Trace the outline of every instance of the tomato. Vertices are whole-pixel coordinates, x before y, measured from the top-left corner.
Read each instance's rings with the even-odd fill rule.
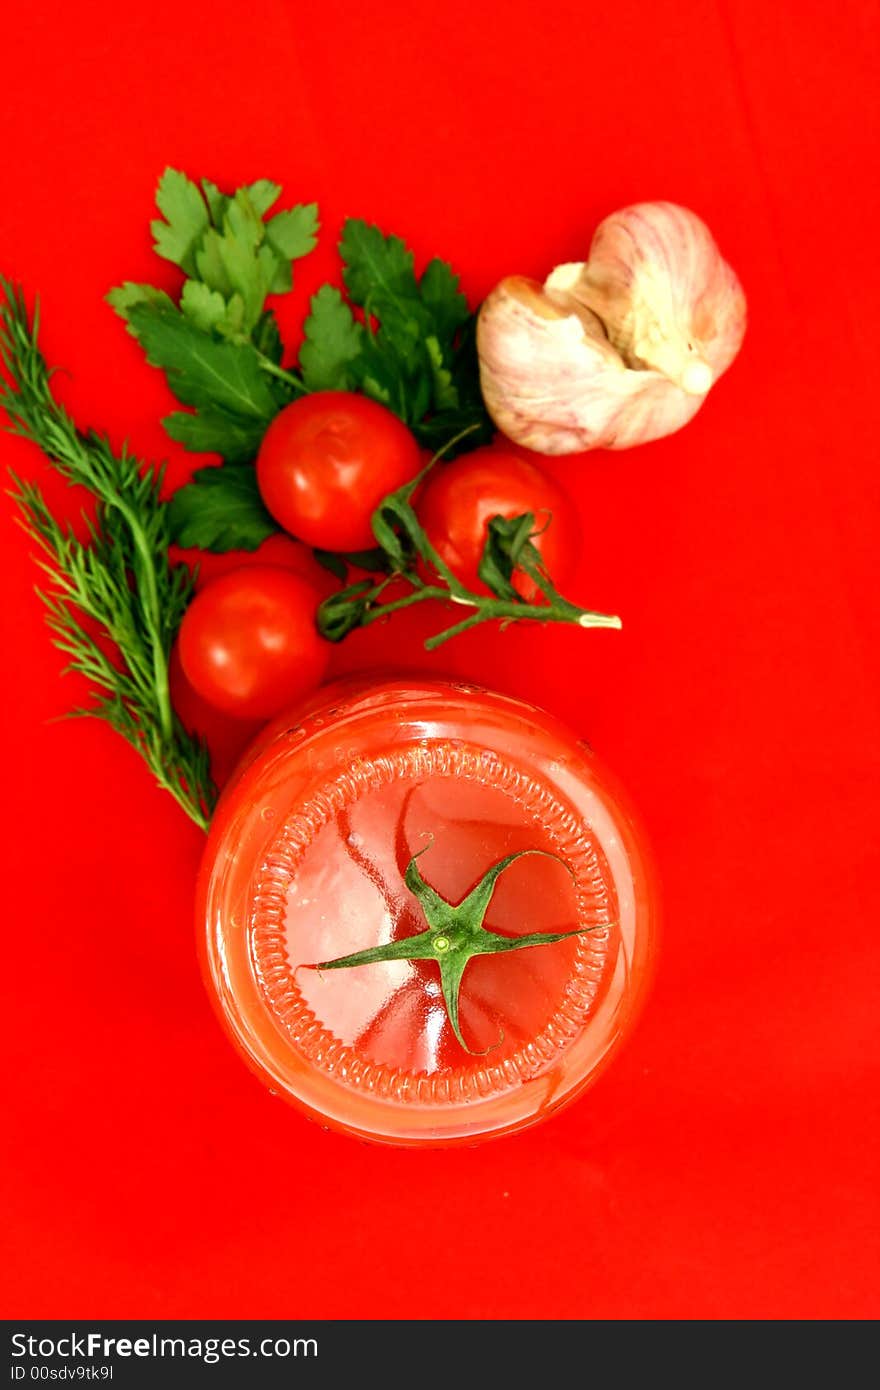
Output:
[[[422,460],[418,445],[406,426],[386,408],[361,395],[327,390],[304,396],[283,409],[268,427],[257,458],[257,483],[267,509],[284,529],[314,547],[335,551],[355,551],[375,545],[370,517],[384,497],[418,475]]]
[[[572,733],[538,710],[508,698],[443,681],[350,678],[320,690],[261,734],[219,801],[199,877],[197,925],[202,970],[216,1010],[242,1056],[271,1089],[323,1124],[380,1143],[427,1146],[475,1142],[535,1124],[578,1096],[595,1080],[633,1023],[650,977],[655,945],[655,897],[647,858],[630,810],[610,775]],[[458,984],[456,1019],[450,1011],[441,959],[453,932],[420,955],[411,943],[430,926],[429,910],[412,888],[413,861],[429,890],[455,909],[500,862],[523,851],[500,872],[481,924],[498,945],[468,958]],[[505,942],[531,934],[580,933],[511,950]],[[347,965],[346,958],[366,951],[383,959]]]
[[[248,747],[265,724],[265,719],[248,720],[225,713],[206,700],[192,687],[183,670],[178,642],[172,648],[169,665],[169,685],[174,710],[186,729],[204,740],[209,750],[211,775],[216,785],[222,787]]]
[[[265,721],[265,716],[251,719],[225,712],[204,698],[195,690],[183,671],[178,642],[171,652],[169,675],[174,708],[188,730],[204,737],[210,752],[212,774],[216,783],[222,786],[243,752]],[[289,569],[300,576],[315,591],[314,604],[339,587],[334,579],[315,559],[311,549],[281,532],[268,537],[254,552],[234,551],[215,554],[201,551],[186,555],[197,567],[196,589],[198,593],[222,575],[244,568],[269,565]]]
[[[316,559],[311,548],[283,533],[277,532],[270,536],[254,551],[235,550],[218,553],[196,550],[184,552],[184,556],[196,567],[196,590],[200,591],[216,578],[232,571],[255,566],[270,566],[288,569],[297,574],[324,598],[339,586],[334,578]]]
[[[493,444],[478,449],[448,464],[435,466],[417,500],[417,512],[428,539],[455,575],[469,588],[479,593],[487,590],[477,574],[490,520],[495,516],[510,518],[529,512],[535,515],[537,533],[533,540],[556,587],[563,587],[575,568],[580,546],[579,531],[572,503],[562,489],[536,465],[505,444]],[[521,572],[515,576],[515,586],[525,599],[532,599],[538,591],[534,582]]]
[[[184,674],[196,692],[216,708],[242,719],[266,719],[317,685],[323,676],[331,650],[315,629],[315,610],[320,597],[308,582],[284,567],[251,566],[217,577],[195,596],[184,616],[179,635],[179,652]]]

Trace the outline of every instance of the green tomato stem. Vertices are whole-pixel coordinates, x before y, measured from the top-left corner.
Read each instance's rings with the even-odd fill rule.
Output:
[[[443,602],[455,602],[473,608],[472,614],[424,641],[426,650],[434,650],[452,638],[484,622],[496,620],[505,621],[528,619],[541,623],[562,622],[585,628],[602,628],[619,629],[623,626],[620,617],[582,609],[556,596],[556,601],[545,604],[533,604],[504,600],[476,594],[457,583],[455,593],[439,585],[421,585],[403,597],[379,605],[375,601],[394,578],[410,579],[407,575],[397,575],[385,579],[362,597],[366,607],[360,626],[368,626],[399,611],[431,599]]]
[[[417,476],[386,497],[373,514],[373,529],[380,551],[385,554],[390,572],[372,586],[368,580],[349,585],[323,601],[318,610],[318,630],[336,642],[357,626],[365,627],[415,605],[431,599],[458,604],[473,610],[469,615],[426,640],[424,646],[430,652],[454,637],[486,621],[510,622],[525,619],[541,623],[562,622],[582,627],[622,628],[621,618],[580,608],[560,595],[544,570],[528,533],[522,534],[532,519],[527,513],[516,519],[521,535],[506,561],[513,571],[518,569],[532,580],[545,602],[531,603],[519,597],[508,573],[494,565],[495,580],[488,593],[476,593],[467,587],[440,555],[424,531],[412,502],[419,486],[444,453],[474,428],[469,427],[439,450]],[[398,580],[409,585],[411,592],[402,597],[379,603],[390,584]],[[417,570],[416,557],[430,570],[435,582],[426,582]],[[357,604],[357,609],[345,609],[347,603]]]
[[[428,928],[420,933],[312,965],[318,971],[349,968],[389,961],[437,960],[444,1003],[455,1037],[464,1051],[473,1054],[462,1034],[459,1015],[460,986],[466,966],[473,957],[555,944],[564,940],[604,928],[605,924],[555,933],[540,932],[516,936],[505,936],[487,929],[483,924],[498,879],[514,862],[527,855],[536,854],[557,860],[572,872],[566,861],[551,852],[536,848],[510,853],[490,867],[469,894],[458,905],[448,902],[422,878],[417,861],[432,846],[428,846],[410,859],[403,880],[421,907]]]

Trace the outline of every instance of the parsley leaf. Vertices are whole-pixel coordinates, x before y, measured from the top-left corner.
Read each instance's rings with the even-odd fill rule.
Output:
[[[170,436],[191,450],[219,452],[226,460],[239,461],[254,458],[268,423],[302,386],[280,367],[283,349],[273,314],[266,307],[267,295],[292,287],[292,262],[314,248],[318,226],[316,205],[303,205],[265,217],[281,195],[280,185],[261,179],[226,195],[207,179],[200,187],[176,170],[167,168],[160,181],[156,200],[163,217],[151,223],[157,253],[178,266],[186,276],[177,302],[165,292],[129,282],[111,291],[107,298],[141,344],[151,364],[163,370],[172,393],[194,413],[174,412],[164,422]]]
[[[266,241],[276,254],[278,264],[271,288],[272,292],[284,292],[291,288],[292,280],[290,264],[293,260],[301,258],[314,249],[317,240],[318,222],[317,204],[299,206],[276,214],[266,225]]]
[[[208,467],[197,470],[191,483],[179,489],[169,503],[169,518],[172,536],[182,546],[199,548],[219,553],[237,549],[254,550],[270,535],[279,529],[266,509],[258,492],[255,469],[249,464],[227,463],[219,467]]]
[[[231,463],[252,462],[258,450],[266,428],[266,422],[234,415],[212,407],[203,409],[197,413],[173,412],[164,418],[162,422],[169,436],[190,451],[198,453],[217,453]]]
[[[343,278],[352,301],[373,311],[380,304],[386,309],[390,306],[400,306],[405,317],[417,297],[417,286],[413,268],[414,258],[401,239],[395,236],[385,236],[379,228],[359,219],[349,218],[344,224],[340,247],[345,268]]]
[[[157,205],[165,220],[157,219],[151,223],[157,254],[179,266],[188,274],[192,274],[195,267],[194,257],[196,248],[209,225],[209,213],[198,187],[179,171],[169,168],[162,176],[156,198]]]
[[[226,301],[220,293],[211,289],[201,281],[188,279],[184,284],[181,294],[180,305],[182,313],[204,332],[219,331],[226,320],[228,311]]]
[[[359,218],[345,221],[340,242],[344,290],[327,283],[312,296],[296,371],[283,367],[284,348],[268,296],[291,289],[292,262],[314,249],[319,225],[315,203],[273,211],[281,195],[280,185],[263,178],[227,193],[206,178],[199,185],[177,170],[167,168],[160,181],[156,199],[162,217],[151,223],[157,252],[185,274],[178,294],[128,282],[110,292],[109,300],[186,410],[174,411],[162,421],[169,435],[190,451],[219,454],[231,468],[200,469],[174,512],[175,529],[206,549],[251,548],[276,528],[258,500],[255,480],[237,469],[255,458],[270,420],[300,392],[328,390],[361,392],[394,411],[424,447],[451,455],[492,439],[493,429],[480,394],[474,318],[453,269],[436,257],[417,276],[413,251],[400,239]]]
[[[231,413],[269,422],[279,408],[276,392],[260,365],[260,355],[251,345],[226,343],[204,332],[172,304],[141,302],[128,310],[129,326],[143,347],[149,362],[165,371],[171,391],[182,403],[193,406],[217,406]]]
[[[421,278],[419,286],[420,296],[426,308],[431,315],[439,341],[446,347],[450,345],[457,330],[463,327],[471,317],[466,298],[459,290],[459,279],[445,262],[435,258],[430,262]]]
[[[166,293],[147,285],[143,285],[125,281],[122,286],[110,291],[107,297],[108,302],[123,318],[127,319],[131,309],[142,304],[173,306],[173,301]]]
[[[357,322],[339,290],[326,284],[312,297],[310,313],[304,324],[304,342],[300,352],[300,372],[306,385],[311,391],[327,389],[349,390],[358,378],[352,367],[362,356],[365,337],[364,326]]]
[[[340,376],[400,415],[422,444],[435,449],[469,426],[477,426],[462,446],[469,449],[492,438],[493,429],[480,394],[476,353],[472,350],[474,320],[453,270],[438,258],[431,261],[419,279],[415,274],[413,254],[398,236],[385,236],[378,228],[358,219],[347,219],[339,246],[344,264],[343,278],[351,301],[364,310],[367,327],[359,356],[347,358]]]
[[[280,366],[284,350],[283,345],[275,316],[272,310],[265,310],[257,324],[252,335],[252,341],[253,345],[266,361]]]

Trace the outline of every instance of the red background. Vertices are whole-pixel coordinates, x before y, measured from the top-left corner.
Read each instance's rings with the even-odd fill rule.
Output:
[[[0,1263],[7,1316],[194,1316],[582,1318],[860,1318],[877,1316],[878,644],[873,537],[877,530],[876,5],[863,0],[585,5],[582,0],[297,5],[266,0],[71,6],[33,0],[5,31],[0,269],[42,295],[45,352],[70,370],[61,387],[77,418],[170,463],[174,483],[192,466],[159,429],[170,397],[101,297],[113,283],[163,276],[147,231],[155,183],[166,163],[229,186],[265,174],[283,183],[287,199],[320,201],[326,245],[302,267],[299,299],[283,309],[289,332],[299,323],[303,295],[335,268],[332,241],[344,214],[362,215],[453,262],[475,302],[503,274],[581,258],[600,217],[629,201],[671,197],[704,216],[747,288],[751,324],[742,356],[683,434],[625,454],[597,453],[555,467],[574,495],[587,538],[575,595],[625,617],[624,633],[507,632],[421,659],[407,620],[339,651],[335,670],[402,656],[525,696],[571,721],[624,780],[649,829],[663,881],[666,922],[660,973],[640,1027],[605,1077],[575,1106],[531,1133],[472,1150],[398,1153],[323,1132],[268,1095],[239,1062],[216,1025],[196,971],[190,900],[201,838],[112,732],[95,722],[53,723],[80,694],[43,630],[29,545],[2,506],[5,833],[6,1250]],[[49,477],[35,451],[4,436],[1,460],[31,478]],[[50,481],[50,497],[73,512],[78,500]]]

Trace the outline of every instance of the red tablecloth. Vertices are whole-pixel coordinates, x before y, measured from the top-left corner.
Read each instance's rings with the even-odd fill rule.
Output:
[[[3,505],[5,1076],[3,1311],[9,1315],[574,1318],[859,1318],[877,1315],[878,874],[877,391],[876,4],[864,0],[585,5],[582,0],[297,5],[267,0],[72,6],[33,0],[6,26],[1,105],[4,145],[0,269],[42,295],[45,351],[70,371],[61,389],[79,419],[170,463],[175,483],[193,464],[159,428],[171,398],[101,296],[120,280],[157,278],[147,226],[157,177],[167,163],[230,186],[263,174],[321,206],[326,245],[304,265],[284,322],[293,330],[307,292],[334,270],[333,236],[345,214],[362,215],[455,263],[474,302],[502,275],[583,257],[597,221],[631,200],[673,198],[704,216],[747,288],[751,324],[742,356],[683,434],[624,454],[601,452],[554,467],[575,496],[586,538],[576,591],[592,606],[624,615],[622,634],[517,630],[421,657],[406,619],[339,649],[336,671],[394,659],[460,673],[546,706],[586,735],[627,786],[650,832],[664,888],[665,932],[659,977],[636,1035],[588,1096],[541,1128],[479,1149],[424,1153],[379,1149],[324,1132],[269,1096],[234,1056],[209,1011],[193,952],[192,887],[201,838],[111,731],[94,722],[53,722],[82,694],[46,640],[28,543]],[[4,436],[0,459],[76,508],[33,450]]]

